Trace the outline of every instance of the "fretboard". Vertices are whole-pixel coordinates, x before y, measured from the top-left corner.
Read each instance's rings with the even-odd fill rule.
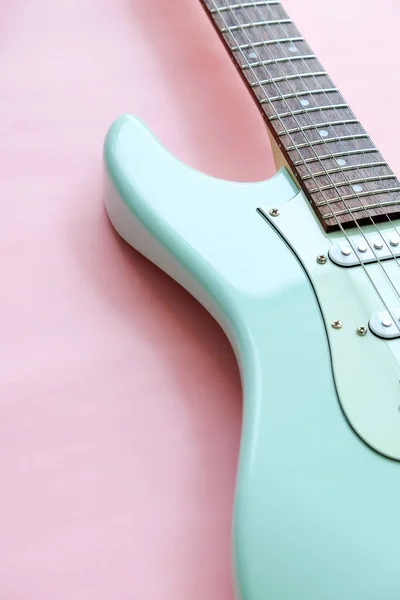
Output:
[[[201,0],[204,5],[238,69],[246,82],[262,113],[270,132],[326,231],[363,224],[400,217],[400,183],[305,40],[279,2],[274,0],[235,3],[228,0]]]

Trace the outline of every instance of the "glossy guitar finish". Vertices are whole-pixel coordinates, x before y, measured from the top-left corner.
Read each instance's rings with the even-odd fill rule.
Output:
[[[304,218],[302,229],[314,251],[323,239],[328,250],[332,237],[324,233],[286,170],[280,170],[271,180],[255,183],[238,183],[219,180],[194,171],[171,156],[138,119],[124,115],[111,126],[105,142],[106,187],[105,200],[107,211],[116,230],[131,245],[176,280],[207,308],[229,336],[240,366],[244,395],[244,416],[234,518],[234,558],[238,597],[242,600],[398,600],[400,596],[400,464],[373,451],[353,430],[344,415],[335,387],[326,318],[309,277],[306,267],[270,222],[259,215],[256,209],[277,207],[283,215],[292,209],[297,219]],[[386,342],[371,335],[359,336],[344,336],[341,351],[347,353],[349,364],[348,376],[353,377],[352,366],[363,343],[379,343],[387,355],[398,341]],[[398,379],[396,358],[392,353],[387,374]],[[352,307],[348,313],[338,315],[344,322],[343,330],[329,330],[329,336],[343,334]],[[393,412],[394,431],[398,431],[399,410]],[[369,311],[368,298],[364,307],[363,318]],[[352,275],[352,290],[358,275]],[[354,293],[355,302],[359,302],[360,293]]]

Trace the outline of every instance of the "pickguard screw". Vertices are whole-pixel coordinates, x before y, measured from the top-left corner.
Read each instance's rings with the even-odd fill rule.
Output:
[[[367,333],[367,328],[364,326],[359,326],[356,331],[359,336],[365,336]]]
[[[331,324],[331,326],[335,329],[341,329],[343,325],[341,321],[339,320],[334,320]]]
[[[279,216],[280,212],[279,209],[275,208],[273,208],[269,211],[269,215],[273,217],[275,217]]]
[[[324,255],[318,255],[316,260],[318,264],[325,264],[327,261],[327,257]]]

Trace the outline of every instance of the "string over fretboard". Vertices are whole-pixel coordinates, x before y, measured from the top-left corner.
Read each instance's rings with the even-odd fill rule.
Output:
[[[229,0],[202,0],[202,1],[233,60],[257,102],[271,132],[324,227],[328,231],[340,227],[381,220],[400,217],[400,183],[339,91],[291,19],[277,0],[246,2],[233,2]]]

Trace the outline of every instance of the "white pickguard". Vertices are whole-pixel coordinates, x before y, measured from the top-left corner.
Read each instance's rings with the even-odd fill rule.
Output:
[[[361,266],[346,268],[338,266],[329,260],[324,264],[319,264],[316,259],[318,255],[327,255],[331,245],[344,235],[340,233],[327,236],[315,224],[315,219],[301,192],[292,199],[279,207],[279,216],[273,217],[268,214],[272,206],[260,206],[268,220],[297,255],[310,279],[319,301],[330,344],[335,381],[342,408],[352,427],[367,444],[383,455],[400,461],[400,339],[382,340],[369,331],[364,337],[357,334],[358,327],[367,325],[372,316],[383,309],[372,285]],[[389,283],[389,277],[396,289],[400,291],[400,266],[396,260],[390,260],[381,264],[369,264],[365,266],[388,306],[399,306],[400,300]],[[339,319],[343,326],[337,330],[330,324]],[[392,223],[378,226],[381,231],[392,229]],[[373,225],[362,229],[367,233],[375,231]]]

